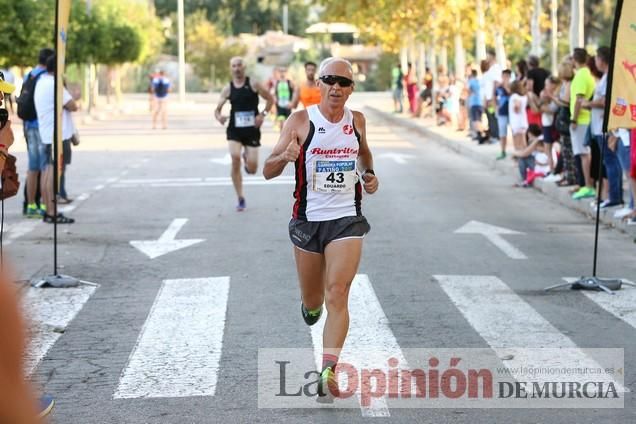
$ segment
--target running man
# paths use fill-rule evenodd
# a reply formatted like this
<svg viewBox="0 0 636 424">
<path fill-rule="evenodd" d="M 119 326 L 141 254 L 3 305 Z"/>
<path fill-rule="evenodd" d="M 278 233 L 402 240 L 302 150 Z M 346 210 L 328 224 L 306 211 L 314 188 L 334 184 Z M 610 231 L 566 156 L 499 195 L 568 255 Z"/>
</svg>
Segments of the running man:
<svg viewBox="0 0 636 424">
<path fill-rule="evenodd" d="M 279 68 L 279 77 L 274 88 L 276 104 L 276 126 L 279 131 L 281 129 L 284 122 L 291 114 L 291 104 L 293 95 L 296 90 L 293 83 L 287 78 L 287 70 L 284 68 Z"/>
<path fill-rule="evenodd" d="M 245 170 L 248 174 L 255 174 L 258 167 L 258 151 L 261 136 L 260 129 L 265 117 L 273 105 L 274 98 L 259 82 L 251 81 L 245 74 L 245 63 L 242 57 L 233 57 L 230 61 L 232 80 L 222 91 L 218 105 L 215 111 L 215 117 L 223 126 L 229 118 L 220 114 L 224 105 L 229 99 L 231 106 L 229 121 L 226 133 L 232 162 L 231 175 L 234 187 L 238 198 L 237 211 L 243 211 L 246 207 L 246 201 L 243 193 L 241 167 L 241 157 L 243 158 Z M 258 111 L 259 95 L 267 101 L 263 112 Z"/>
<path fill-rule="evenodd" d="M 291 109 L 296 109 L 300 101 L 305 108 L 320 103 L 321 98 L 320 93 L 320 87 L 319 87 L 315 77 L 317 69 L 316 63 L 309 61 L 311 62 L 306 62 L 304 66 L 306 75 L 306 81 L 300 85 L 299 89 L 294 91 L 294 96 L 292 100 Z"/>
<path fill-rule="evenodd" d="M 348 298 L 349 291 L 360 261 L 363 238 L 371 228 L 361 211 L 362 187 L 370 195 L 378 190 L 378 181 L 373 170 L 373 158 L 367 143 L 365 118 L 362 113 L 348 109 L 345 104 L 354 89 L 353 73 L 350 62 L 340 58 L 328 58 L 321 65 L 319 75 L 321 100 L 319 104 L 293 113 L 285 123 L 278 142 L 269 158 L 265 162 L 263 173 L 267 180 L 280 175 L 289 162 L 295 162 L 296 185 L 294 194 L 295 202 L 289 228 L 290 238 L 293 243 L 301 294 L 301 314 L 307 325 L 314 325 L 320 317 L 324 301 L 328 313 L 323 333 L 323 362 L 318 386 L 320 402 L 330 401 L 339 394 L 335 368 L 349 328 Z"/>
</svg>

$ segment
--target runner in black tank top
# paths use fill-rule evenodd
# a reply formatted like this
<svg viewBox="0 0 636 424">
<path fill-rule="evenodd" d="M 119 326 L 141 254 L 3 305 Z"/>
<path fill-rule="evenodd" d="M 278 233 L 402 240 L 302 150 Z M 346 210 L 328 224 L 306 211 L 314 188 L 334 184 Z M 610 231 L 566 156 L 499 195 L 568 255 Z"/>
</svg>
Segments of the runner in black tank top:
<svg viewBox="0 0 636 424">
<path fill-rule="evenodd" d="M 241 159 L 243 159 L 245 171 L 249 174 L 256 173 L 258 166 L 258 148 L 260 144 L 260 127 L 263 123 L 264 117 L 271 108 L 274 100 L 271 94 L 257 82 L 252 82 L 245 74 L 245 65 L 243 59 L 239 57 L 233 57 L 230 61 L 232 80 L 221 92 L 220 99 L 215 112 L 216 119 L 223 125 L 228 121 L 228 117 L 221 114 L 223 106 L 229 100 L 231 104 L 231 112 L 229 118 L 229 124 L 226 131 L 230 154 L 232 161 L 231 175 L 234 187 L 238 198 L 237 211 L 242 211 L 247 207 L 243 194 L 241 168 Z M 262 113 L 258 111 L 259 95 L 265 99 L 267 103 Z"/>
<path fill-rule="evenodd" d="M 238 88 L 230 80 L 230 92 L 229 99 L 231 106 L 230 118 L 228 127 L 226 132 L 228 140 L 235 140 L 246 146 L 259 147 L 261 134 L 260 129 L 255 126 L 255 117 L 259 114 L 258 110 L 259 98 L 258 93 L 254 91 L 250 85 L 250 78 L 245 76 L 245 82 L 242 87 Z"/>
</svg>

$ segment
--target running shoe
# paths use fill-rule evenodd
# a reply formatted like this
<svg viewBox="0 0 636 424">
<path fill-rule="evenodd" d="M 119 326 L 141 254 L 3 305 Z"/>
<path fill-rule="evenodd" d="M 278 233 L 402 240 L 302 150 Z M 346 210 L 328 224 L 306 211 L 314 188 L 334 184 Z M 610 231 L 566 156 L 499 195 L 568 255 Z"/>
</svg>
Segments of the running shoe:
<svg viewBox="0 0 636 424">
<path fill-rule="evenodd" d="M 26 218 L 33 219 L 35 218 L 40 219 L 42 218 L 42 214 L 40 209 L 36 208 L 38 207 L 34 205 L 33 206 L 29 205 L 26 210 L 26 215 L 25 213 Z"/>
<path fill-rule="evenodd" d="M 39 411 L 38 418 L 43 418 L 50 414 L 53 409 L 55 405 L 55 400 L 52 396 L 48 395 L 42 395 L 39 400 Z"/>
<path fill-rule="evenodd" d="M 621 219 L 631 214 L 633 210 L 630 208 L 626 207 L 621 209 L 620 209 L 615 212 L 614 217 L 616 219 Z"/>
<path fill-rule="evenodd" d="M 243 197 L 239 197 L 238 203 L 236 207 L 236 210 L 239 212 L 244 211 L 246 208 L 246 203 L 244 198 Z"/>
<path fill-rule="evenodd" d="M 506 156 L 506 152 L 500 152 L 500 153 L 496 158 L 496 160 L 501 160 L 505 159 L 507 155 Z"/>
<path fill-rule="evenodd" d="M 607 209 L 616 207 L 621 206 L 624 204 L 619 202 L 614 202 L 612 203 L 608 200 L 604 200 L 606 201 L 601 202 L 600 208 L 603 209 Z"/>
<path fill-rule="evenodd" d="M 577 200 L 585 198 L 590 198 L 596 196 L 596 191 L 592 188 L 585 186 L 584 186 L 572 195 L 572 199 Z"/>
<path fill-rule="evenodd" d="M 305 322 L 308 326 L 312 326 L 320 319 L 322 312 L 322 304 L 319 308 L 309 311 L 301 301 L 301 310 L 302 316 Z"/>
<path fill-rule="evenodd" d="M 334 399 L 340 396 L 337 378 L 335 373 L 331 367 L 328 367 L 323 370 L 321 374 L 318 383 L 318 394 L 317 401 L 321 403 L 333 403 Z"/>
</svg>

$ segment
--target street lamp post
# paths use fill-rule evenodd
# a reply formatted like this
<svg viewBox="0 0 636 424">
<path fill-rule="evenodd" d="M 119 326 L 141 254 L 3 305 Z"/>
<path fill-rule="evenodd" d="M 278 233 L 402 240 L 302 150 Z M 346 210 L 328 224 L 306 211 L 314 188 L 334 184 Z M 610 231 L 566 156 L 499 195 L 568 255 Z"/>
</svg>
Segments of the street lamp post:
<svg viewBox="0 0 636 424">
<path fill-rule="evenodd" d="M 184 0 L 178 0 L 178 63 L 179 85 L 179 101 L 184 103 L 185 99 L 186 84 L 185 71 L 185 47 L 184 24 Z"/>
</svg>

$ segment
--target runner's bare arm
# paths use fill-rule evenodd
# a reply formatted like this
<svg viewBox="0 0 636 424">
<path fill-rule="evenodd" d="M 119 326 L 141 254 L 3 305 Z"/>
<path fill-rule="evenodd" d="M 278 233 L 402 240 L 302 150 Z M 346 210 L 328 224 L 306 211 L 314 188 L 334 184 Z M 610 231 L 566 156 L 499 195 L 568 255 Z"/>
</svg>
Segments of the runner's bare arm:
<svg viewBox="0 0 636 424">
<path fill-rule="evenodd" d="M 223 125 L 224 125 L 227 119 L 227 117 L 221 115 L 221 112 L 224 105 L 229 98 L 230 90 L 230 86 L 226 85 L 221 92 L 219 102 L 216 109 L 215 110 L 215 118 Z"/>
<path fill-rule="evenodd" d="M 252 87 L 260 96 L 266 100 L 266 104 L 263 112 L 269 112 L 274 104 L 274 98 L 272 94 L 258 82 L 253 82 L 255 83 L 251 83 Z"/>
<path fill-rule="evenodd" d="M 361 112 L 353 111 L 354 123 L 356 129 L 360 135 L 358 159 L 358 168 L 362 170 L 362 175 L 364 183 L 363 185 L 366 192 L 371 194 L 377 191 L 379 183 L 377 177 L 367 170 L 373 170 L 373 158 L 367 142 L 366 133 L 366 121 L 364 116 Z"/>
<path fill-rule="evenodd" d="M 294 162 L 298 157 L 303 144 L 307 137 L 309 124 L 307 112 L 303 110 L 291 114 L 284 124 L 278 141 L 271 154 L 265 162 L 263 169 L 263 174 L 266 179 L 270 179 L 279 176 L 283 171 L 288 162 Z"/>
<path fill-rule="evenodd" d="M 297 108 L 300 100 L 300 86 L 294 88 L 291 102 L 290 107 L 292 110 Z"/>
</svg>

